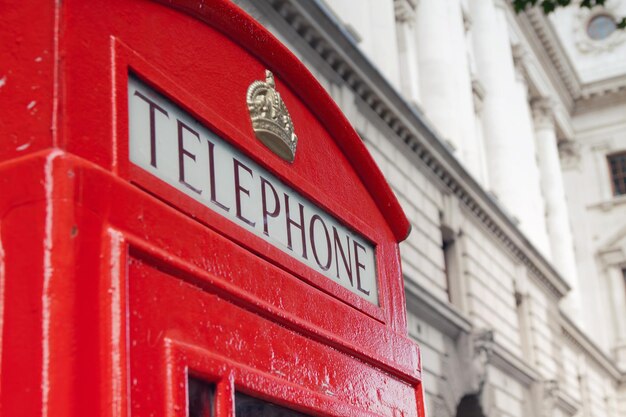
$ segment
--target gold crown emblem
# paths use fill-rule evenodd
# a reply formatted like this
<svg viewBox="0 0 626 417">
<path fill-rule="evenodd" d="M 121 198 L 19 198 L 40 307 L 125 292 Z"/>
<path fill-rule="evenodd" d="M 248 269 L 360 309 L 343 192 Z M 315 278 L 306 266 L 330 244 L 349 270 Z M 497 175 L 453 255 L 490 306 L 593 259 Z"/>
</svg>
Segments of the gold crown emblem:
<svg viewBox="0 0 626 417">
<path fill-rule="evenodd" d="M 252 126 L 257 138 L 275 153 L 282 158 L 292 163 L 295 157 L 297 141 L 292 120 L 282 99 L 275 88 L 274 76 L 271 71 L 265 70 L 266 81 L 253 81 L 248 88 L 246 98 L 248 108 L 252 122 Z"/>
</svg>

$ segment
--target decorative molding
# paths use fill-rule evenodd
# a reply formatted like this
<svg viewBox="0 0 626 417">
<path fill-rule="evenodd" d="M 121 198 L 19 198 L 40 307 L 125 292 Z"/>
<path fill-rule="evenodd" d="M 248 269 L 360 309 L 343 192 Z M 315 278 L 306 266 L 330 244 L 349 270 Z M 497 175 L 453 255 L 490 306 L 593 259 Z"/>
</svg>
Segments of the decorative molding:
<svg viewBox="0 0 626 417">
<path fill-rule="evenodd" d="M 404 23 L 412 24 L 415 20 L 415 13 L 417 6 L 417 0 L 394 0 L 394 4 L 395 18 L 397 22 Z"/>
<path fill-rule="evenodd" d="M 552 294 L 558 298 L 563 297 L 570 288 L 566 282 L 515 225 L 513 221 L 467 172 L 450 152 L 421 115 L 405 101 L 355 45 L 322 3 L 317 1 L 301 2 L 290 0 L 265 0 L 298 34 L 344 81 L 349 88 L 385 123 L 403 144 L 405 150 L 434 174 L 448 191 L 456 195 L 464 206 L 485 226 L 518 261 L 526 266 Z"/>
<path fill-rule="evenodd" d="M 581 145 L 577 142 L 573 140 L 562 140 L 558 142 L 558 150 L 562 169 L 567 170 L 574 169 L 580 167 L 581 157 Z"/>
<path fill-rule="evenodd" d="M 506 0 L 492 0 L 494 3 L 495 7 L 503 9 L 507 9 L 509 6 L 509 4 L 510 2 Z"/>
<path fill-rule="evenodd" d="M 485 91 L 483 85 L 477 77 L 473 76 L 471 82 L 473 98 L 473 101 L 475 113 L 480 114 L 482 111 L 484 101 Z"/>
<path fill-rule="evenodd" d="M 626 266 L 626 227 L 622 227 L 616 230 L 612 230 L 612 232 L 609 236 L 605 236 L 598 245 L 599 248 L 597 253 L 600 261 L 602 262 L 602 266 L 605 268 L 613 266 L 621 268 L 622 266 Z"/>
<path fill-rule="evenodd" d="M 510 352 L 496 341 L 493 345 L 493 352 L 491 360 L 491 364 L 510 376 L 523 385 L 528 386 L 539 380 L 540 376 L 532 367 L 527 364 L 525 360 Z"/>
<path fill-rule="evenodd" d="M 541 129 L 545 128 L 554 129 L 554 119 L 556 103 L 553 99 L 543 97 L 539 98 L 532 99 L 530 104 L 531 106 L 533 121 L 535 129 Z"/>
<path fill-rule="evenodd" d="M 582 405 L 580 401 L 566 394 L 563 390 L 559 390 L 556 395 L 556 406 L 560 409 L 567 415 L 572 416 L 576 415 L 581 408 Z"/>
<path fill-rule="evenodd" d="M 561 312 L 560 317 L 560 325 L 564 338 L 578 349 L 583 352 L 587 353 L 589 358 L 593 360 L 597 365 L 613 378 L 617 380 L 626 375 L 621 373 L 612 359 L 610 358 L 573 323 L 571 319 Z"/>
<path fill-rule="evenodd" d="M 461 9 L 463 22 L 464 32 L 467 34 L 471 29 L 473 22 L 469 13 L 466 9 L 466 8 L 462 6 L 462 11 Z"/>
<path fill-rule="evenodd" d="M 624 251 L 624 247 L 619 247 L 615 248 L 609 249 L 604 249 L 598 252 L 598 257 L 604 269 L 614 265 L 622 265 L 626 264 L 626 252 Z"/>
<path fill-rule="evenodd" d="M 509 375 L 522 384 L 528 386 L 539 379 L 539 374 L 534 370 L 520 357 L 512 353 L 492 339 L 488 331 L 483 333 L 474 331 L 470 321 L 463 316 L 454 306 L 435 297 L 425 288 L 409 279 L 405 279 L 407 310 L 452 339 L 458 341 L 459 354 L 465 355 L 466 359 L 458 358 L 462 361 L 470 362 L 470 355 L 464 353 L 475 349 L 481 349 L 488 353 L 489 363 Z M 469 381 L 458 383 L 454 385 L 454 392 L 448 393 L 453 397 L 450 402 L 455 403 L 465 394 L 471 392 Z M 455 364 L 459 367 L 467 365 Z M 453 360 L 449 356 L 447 360 Z M 474 334 L 473 338 L 469 337 Z"/>
<path fill-rule="evenodd" d="M 515 72 L 517 79 L 523 82 L 528 86 L 528 73 L 526 69 L 529 59 L 529 53 L 526 48 L 519 44 L 514 44 L 516 45 L 512 45 L 512 53 Z"/>
<path fill-rule="evenodd" d="M 416 315 L 448 336 L 452 339 L 456 339 L 462 333 L 469 333 L 472 328 L 471 323 L 458 311 L 450 304 L 439 299 L 434 296 L 425 288 L 410 279 L 405 277 L 404 281 L 405 285 L 407 310 Z"/>
<path fill-rule="evenodd" d="M 624 99 L 626 96 L 626 76 L 621 76 L 584 85 L 580 96 L 576 99 L 575 106 L 575 112 L 594 106 L 604 105 L 618 103 L 616 102 L 623 103 Z"/>
<path fill-rule="evenodd" d="M 467 370 L 469 377 L 469 392 L 481 394 L 487 379 L 487 375 L 488 365 L 492 356 L 494 348 L 494 331 L 490 329 L 484 329 L 469 334 L 471 358 L 470 366 Z"/>
<path fill-rule="evenodd" d="M 596 7 L 591 10 L 584 8 L 579 8 L 576 12 L 576 21 L 572 29 L 576 47 L 581 52 L 585 54 L 590 54 L 597 55 L 611 52 L 617 47 L 626 41 L 626 32 L 622 31 L 616 29 L 613 33 L 606 38 L 601 40 L 595 40 L 589 37 L 587 32 L 587 28 L 592 18 L 601 15 L 619 16 L 619 2 L 610 1 L 601 7 Z"/>
<path fill-rule="evenodd" d="M 581 95 L 581 83 L 576 74 L 572 64 L 569 60 L 555 32 L 547 18 L 539 11 L 534 8 L 519 16 L 520 19 L 528 19 L 537 36 L 541 42 L 560 78 L 566 86 L 571 98 L 576 101 Z"/>
<path fill-rule="evenodd" d="M 543 417 L 552 417 L 556 403 L 557 394 L 559 390 L 558 382 L 555 380 L 546 380 L 541 382 L 541 394 L 542 392 L 540 403 L 540 415 Z"/>
<path fill-rule="evenodd" d="M 574 105 L 574 112 L 587 108 L 591 105 L 586 103 L 592 101 L 597 104 L 607 102 L 611 103 L 616 100 L 611 98 L 620 95 L 617 99 L 623 99 L 626 88 L 626 76 L 620 76 L 595 82 L 583 84 L 577 74 L 548 18 L 535 8 L 514 17 L 521 23 L 528 22 L 533 32 L 525 31 L 525 35 L 529 37 L 537 37 L 543 47 L 541 53 L 545 52 L 560 81 L 565 85 L 570 98 Z M 619 34 L 614 33 L 609 39 L 614 37 L 626 40 L 626 32 L 618 30 Z M 583 30 L 581 36 L 591 41 L 586 34 L 586 26 L 576 25 Z M 583 9 L 580 13 L 594 13 Z M 600 96 L 603 100 L 597 101 Z M 604 41 L 592 41 L 595 43 Z"/>
</svg>

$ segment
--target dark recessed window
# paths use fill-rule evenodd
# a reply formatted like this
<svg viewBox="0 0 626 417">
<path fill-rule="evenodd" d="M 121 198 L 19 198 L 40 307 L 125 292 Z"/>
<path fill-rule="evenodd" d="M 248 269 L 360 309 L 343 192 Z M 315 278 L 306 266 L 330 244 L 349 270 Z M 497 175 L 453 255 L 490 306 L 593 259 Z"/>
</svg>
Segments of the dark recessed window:
<svg viewBox="0 0 626 417">
<path fill-rule="evenodd" d="M 622 152 L 615 154 L 608 156 L 608 161 L 611 178 L 613 189 L 613 193 L 615 196 L 626 195 L 626 152 Z"/>
<path fill-rule="evenodd" d="M 188 417 L 210 417 L 214 416 L 214 407 L 215 387 L 214 385 L 192 377 L 188 377 Z"/>
<path fill-rule="evenodd" d="M 612 16 L 604 14 L 600 14 L 593 17 L 589 22 L 587 28 L 587 33 L 590 38 L 594 40 L 602 40 L 608 38 L 617 28 L 615 20 Z"/>
<path fill-rule="evenodd" d="M 236 392 L 235 399 L 235 416 L 238 417 L 309 417 L 309 416 L 269 402 L 245 395 L 239 392 Z"/>
</svg>

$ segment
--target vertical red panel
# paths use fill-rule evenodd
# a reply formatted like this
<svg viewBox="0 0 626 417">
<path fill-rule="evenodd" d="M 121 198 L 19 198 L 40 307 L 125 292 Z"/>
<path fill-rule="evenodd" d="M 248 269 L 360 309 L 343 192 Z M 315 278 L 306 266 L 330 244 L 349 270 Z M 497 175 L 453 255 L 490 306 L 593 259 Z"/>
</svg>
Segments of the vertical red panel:
<svg viewBox="0 0 626 417">
<path fill-rule="evenodd" d="M 37 0 L 33 1 L 4 2 L 0 3 L 0 96 L 0 137 L 0 161 L 13 157 L 17 157 L 52 146 L 53 140 L 53 131 L 56 127 L 54 121 L 54 110 L 56 105 L 54 99 L 56 89 L 55 82 L 56 15 L 57 7 L 54 1 Z"/>
</svg>

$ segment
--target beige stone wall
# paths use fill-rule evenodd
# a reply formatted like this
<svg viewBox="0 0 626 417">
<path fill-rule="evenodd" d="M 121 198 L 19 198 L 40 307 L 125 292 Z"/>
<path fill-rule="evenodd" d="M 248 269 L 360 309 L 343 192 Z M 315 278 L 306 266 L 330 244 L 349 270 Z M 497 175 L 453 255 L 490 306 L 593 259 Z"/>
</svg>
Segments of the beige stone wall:
<svg viewBox="0 0 626 417">
<path fill-rule="evenodd" d="M 468 314 L 473 325 L 478 328 L 494 329 L 495 333 L 495 340 L 508 350 L 517 355 L 522 355 L 522 347 L 514 294 L 514 284 L 517 267 L 516 263 L 512 257 L 498 245 L 491 236 L 474 222 L 468 219 L 464 222 L 463 231 L 465 274 L 468 281 L 467 291 L 468 307 Z"/>
</svg>

